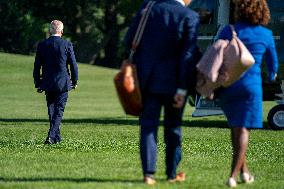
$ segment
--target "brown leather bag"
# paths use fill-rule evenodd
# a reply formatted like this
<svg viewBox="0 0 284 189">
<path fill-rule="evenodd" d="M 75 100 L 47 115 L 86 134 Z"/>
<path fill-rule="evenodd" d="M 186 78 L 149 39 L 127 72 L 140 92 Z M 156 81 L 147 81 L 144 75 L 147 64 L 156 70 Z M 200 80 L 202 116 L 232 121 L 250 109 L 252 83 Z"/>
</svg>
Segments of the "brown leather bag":
<svg viewBox="0 0 284 189">
<path fill-rule="evenodd" d="M 123 61 L 120 71 L 118 72 L 114 78 L 114 81 L 118 96 L 121 104 L 126 114 L 137 116 L 139 116 L 142 110 L 142 100 L 137 74 L 136 67 L 135 65 L 131 63 L 129 59 L 127 59 Z"/>
<path fill-rule="evenodd" d="M 137 48 L 142 37 L 143 32 L 145 28 L 148 17 L 152 8 L 155 3 L 154 1 L 149 1 L 142 13 L 142 16 L 134 38 L 132 44 L 131 52 L 128 59 L 123 60 L 123 62 L 119 72 L 115 75 L 114 80 L 115 87 L 121 104 L 126 114 L 136 116 L 140 116 L 142 109 L 142 99 L 137 74 L 136 67 L 133 63 L 133 56 Z"/>
</svg>

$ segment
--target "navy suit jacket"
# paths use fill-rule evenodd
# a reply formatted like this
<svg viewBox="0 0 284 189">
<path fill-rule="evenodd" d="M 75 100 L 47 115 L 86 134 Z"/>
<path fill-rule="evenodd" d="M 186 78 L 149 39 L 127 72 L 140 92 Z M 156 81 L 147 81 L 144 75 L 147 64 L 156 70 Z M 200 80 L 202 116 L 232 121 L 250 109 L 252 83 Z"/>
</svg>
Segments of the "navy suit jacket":
<svg viewBox="0 0 284 189">
<path fill-rule="evenodd" d="M 141 41 L 133 58 L 133 60 L 137 67 L 138 76 L 142 92 L 148 92 L 162 94 L 169 94 L 171 95 L 176 93 L 177 88 L 187 89 L 188 83 L 189 66 L 194 58 L 193 54 L 197 48 L 196 44 L 199 24 L 199 17 L 197 13 L 174 0 L 157 0 L 150 13 Z M 125 37 L 125 42 L 128 49 L 130 48 L 143 11 L 148 1 L 145 0 L 133 21 Z"/>
<path fill-rule="evenodd" d="M 51 91 L 64 92 L 71 90 L 71 84 L 70 79 L 72 79 L 72 83 L 73 85 L 77 84 L 78 76 L 78 70 L 72 44 L 71 42 L 65 40 L 58 36 L 52 36 L 47 39 L 39 43 L 37 47 L 36 57 L 35 58 L 33 75 L 34 79 L 34 83 L 36 88 L 40 87 L 43 90 L 47 92 Z"/>
</svg>

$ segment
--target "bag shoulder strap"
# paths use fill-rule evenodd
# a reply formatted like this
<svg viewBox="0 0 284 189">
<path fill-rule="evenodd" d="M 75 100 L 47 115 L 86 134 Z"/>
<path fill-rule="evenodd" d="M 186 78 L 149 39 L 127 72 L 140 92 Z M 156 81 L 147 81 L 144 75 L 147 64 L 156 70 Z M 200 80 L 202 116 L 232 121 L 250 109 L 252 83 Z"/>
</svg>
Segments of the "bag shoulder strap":
<svg viewBox="0 0 284 189">
<path fill-rule="evenodd" d="M 146 6 L 142 11 L 142 16 L 139 23 L 138 27 L 136 31 L 135 36 L 132 42 L 132 46 L 130 52 L 129 59 L 132 60 L 133 58 L 133 56 L 140 42 L 148 19 L 152 8 L 155 3 L 155 1 L 149 1 Z"/>
</svg>

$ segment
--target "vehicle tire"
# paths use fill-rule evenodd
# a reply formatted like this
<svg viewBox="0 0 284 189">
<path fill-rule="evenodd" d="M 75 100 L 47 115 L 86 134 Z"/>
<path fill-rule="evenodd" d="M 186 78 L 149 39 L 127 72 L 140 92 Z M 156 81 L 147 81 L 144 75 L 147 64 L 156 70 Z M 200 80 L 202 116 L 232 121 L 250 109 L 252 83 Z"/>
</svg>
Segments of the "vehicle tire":
<svg viewBox="0 0 284 189">
<path fill-rule="evenodd" d="M 269 111 L 268 116 L 267 118 L 269 127 L 273 129 L 284 129 L 284 104 L 280 104 L 280 105 L 275 106 Z"/>
</svg>

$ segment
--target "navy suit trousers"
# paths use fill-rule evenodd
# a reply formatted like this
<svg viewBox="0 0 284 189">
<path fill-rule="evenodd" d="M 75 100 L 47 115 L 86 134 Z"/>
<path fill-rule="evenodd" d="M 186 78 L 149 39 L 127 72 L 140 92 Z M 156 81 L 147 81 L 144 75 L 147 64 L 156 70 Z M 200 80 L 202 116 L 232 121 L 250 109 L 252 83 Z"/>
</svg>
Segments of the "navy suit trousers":
<svg viewBox="0 0 284 189">
<path fill-rule="evenodd" d="M 157 152 L 157 137 L 158 129 L 160 122 L 160 117 L 162 106 L 164 109 L 164 141 L 166 145 L 166 174 L 169 180 L 176 177 L 176 170 L 179 163 L 181 159 L 181 125 L 182 119 L 183 109 L 177 109 L 173 107 L 173 95 L 153 94 L 148 94 L 143 96 L 143 109 L 142 113 L 140 117 L 140 154 L 142 162 L 143 174 L 145 175 L 154 174 L 156 170 Z"/>
<path fill-rule="evenodd" d="M 48 133 L 48 137 L 50 137 L 53 141 L 57 142 L 61 142 L 60 126 L 63 115 L 64 110 L 67 100 L 68 96 L 68 92 L 46 92 L 46 98 L 48 110 L 49 119 L 50 123 L 50 128 Z"/>
</svg>

